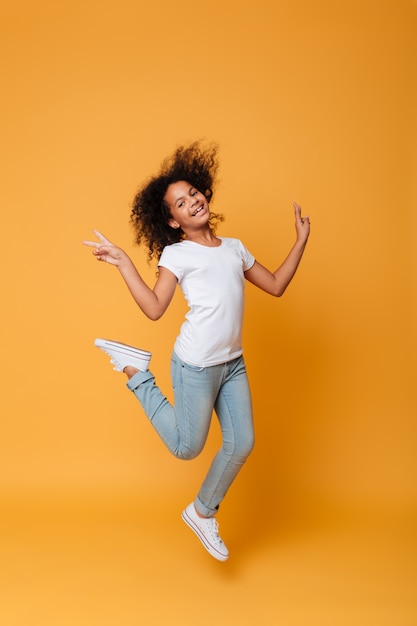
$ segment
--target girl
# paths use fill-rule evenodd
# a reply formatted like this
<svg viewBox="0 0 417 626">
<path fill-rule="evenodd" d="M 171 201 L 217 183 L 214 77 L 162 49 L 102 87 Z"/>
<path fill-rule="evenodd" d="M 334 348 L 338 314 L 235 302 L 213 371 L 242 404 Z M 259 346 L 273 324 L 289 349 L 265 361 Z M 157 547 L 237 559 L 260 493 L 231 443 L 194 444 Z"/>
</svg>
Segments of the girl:
<svg viewBox="0 0 417 626">
<path fill-rule="evenodd" d="M 171 373 L 175 400 L 173 407 L 156 386 L 154 376 L 148 369 L 151 353 L 117 342 L 97 338 L 95 345 L 109 355 L 115 370 L 127 374 L 127 387 L 134 393 L 154 427 L 168 448 L 179 459 L 192 459 L 200 453 L 205 443 L 214 409 L 219 420 L 222 434 L 222 444 L 195 499 L 182 513 L 183 519 L 196 534 L 211 555 L 222 562 L 228 558 L 229 552 L 219 534 L 215 516 L 228 489 L 252 450 L 254 441 L 251 400 L 241 343 L 245 279 L 271 295 L 281 296 L 293 278 L 303 254 L 310 231 L 309 217 L 302 217 L 300 207 L 295 203 L 296 241 L 285 259 L 275 272 L 271 272 L 259 263 L 239 240 L 217 236 L 215 228 L 222 216 L 211 213 L 209 205 L 212 196 L 218 164 L 216 145 L 204 146 L 196 142 L 188 146 L 178 148 L 173 156 L 163 162 L 159 174 L 151 178 L 138 192 L 134 199 L 131 218 L 136 234 L 136 242 L 147 246 L 149 260 L 157 258 L 159 271 L 153 289 L 144 282 L 128 255 L 99 232 L 94 231 L 99 241 L 84 241 L 86 245 L 94 248 L 93 253 L 97 260 L 116 266 L 138 306 L 149 319 L 157 320 L 164 314 L 179 284 L 190 307 L 174 346 L 171 362 Z"/>
</svg>

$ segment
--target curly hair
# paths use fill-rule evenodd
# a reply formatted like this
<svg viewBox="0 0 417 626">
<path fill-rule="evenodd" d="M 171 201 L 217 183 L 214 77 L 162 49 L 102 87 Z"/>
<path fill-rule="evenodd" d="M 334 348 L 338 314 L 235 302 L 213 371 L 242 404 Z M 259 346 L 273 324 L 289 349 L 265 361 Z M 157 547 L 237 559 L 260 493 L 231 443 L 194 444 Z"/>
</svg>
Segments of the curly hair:
<svg viewBox="0 0 417 626">
<path fill-rule="evenodd" d="M 164 160 L 158 174 L 150 178 L 137 192 L 133 200 L 130 220 L 135 232 L 135 242 L 140 246 L 143 242 L 148 249 L 148 260 L 159 259 L 165 246 L 181 241 L 186 236 L 181 228 L 174 229 L 168 225 L 168 221 L 171 216 L 168 206 L 164 199 L 168 187 L 173 183 L 181 181 L 188 182 L 206 196 L 209 203 L 213 196 L 218 166 L 217 152 L 218 146 L 212 143 L 205 146 L 198 140 L 187 146 L 181 146 L 177 148 L 173 155 Z M 210 213 L 209 223 L 214 233 L 218 222 L 224 220 L 223 215 Z"/>
</svg>

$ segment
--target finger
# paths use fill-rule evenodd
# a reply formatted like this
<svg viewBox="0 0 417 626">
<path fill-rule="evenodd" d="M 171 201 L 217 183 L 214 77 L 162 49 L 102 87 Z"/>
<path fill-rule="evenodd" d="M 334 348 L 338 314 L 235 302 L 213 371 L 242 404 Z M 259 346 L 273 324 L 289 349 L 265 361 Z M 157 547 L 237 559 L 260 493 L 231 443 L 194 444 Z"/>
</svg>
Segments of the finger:
<svg viewBox="0 0 417 626">
<path fill-rule="evenodd" d="M 300 205 L 298 205 L 295 201 L 293 204 L 294 208 L 294 212 L 295 212 L 296 219 L 301 219 L 301 209 Z"/>
<path fill-rule="evenodd" d="M 109 244 L 111 243 L 104 235 L 97 230 L 93 230 L 94 233 L 102 243 Z"/>
<path fill-rule="evenodd" d="M 97 248 L 101 245 L 102 245 L 101 243 L 89 241 L 83 241 L 82 244 L 88 246 Z"/>
</svg>

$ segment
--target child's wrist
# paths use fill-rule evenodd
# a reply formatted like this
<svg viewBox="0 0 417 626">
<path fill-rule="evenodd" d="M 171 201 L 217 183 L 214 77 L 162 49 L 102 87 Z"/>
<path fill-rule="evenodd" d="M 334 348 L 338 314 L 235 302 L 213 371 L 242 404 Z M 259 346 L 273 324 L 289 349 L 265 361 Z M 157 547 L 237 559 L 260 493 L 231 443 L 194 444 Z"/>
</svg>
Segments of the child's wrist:
<svg viewBox="0 0 417 626">
<path fill-rule="evenodd" d="M 133 264 L 130 258 L 127 254 L 123 252 L 120 257 L 117 264 L 119 271 L 124 271 L 128 269 L 129 269 L 129 267 L 133 266 Z"/>
</svg>

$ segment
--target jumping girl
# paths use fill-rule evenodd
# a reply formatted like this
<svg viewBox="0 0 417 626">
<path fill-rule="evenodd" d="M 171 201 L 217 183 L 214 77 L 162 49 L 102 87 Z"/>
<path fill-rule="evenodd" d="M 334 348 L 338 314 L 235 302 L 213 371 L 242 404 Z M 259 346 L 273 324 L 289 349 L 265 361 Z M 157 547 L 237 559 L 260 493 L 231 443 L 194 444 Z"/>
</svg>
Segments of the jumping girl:
<svg viewBox="0 0 417 626">
<path fill-rule="evenodd" d="M 300 207 L 294 203 L 296 240 L 282 264 L 273 273 L 261 265 L 238 239 L 216 236 L 216 226 L 223 216 L 211 213 L 210 208 L 218 165 L 216 145 L 205 146 L 197 142 L 178 148 L 173 156 L 164 161 L 158 174 L 150 179 L 138 192 L 134 199 L 131 217 L 137 244 L 146 244 L 149 259 L 157 259 L 158 273 L 153 289 L 145 283 L 128 255 L 99 232 L 94 231 L 98 241 L 84 241 L 85 245 L 93 247 L 93 253 L 97 260 L 116 266 L 135 301 L 145 315 L 152 320 L 157 320 L 165 313 L 179 284 L 189 307 L 174 346 L 171 361 L 171 374 L 174 393 L 174 405 L 170 404 L 156 385 L 154 377 L 148 368 L 151 353 L 110 340 L 96 339 L 95 344 L 110 357 L 115 370 L 127 374 L 127 387 L 135 394 L 148 418 L 167 447 L 179 459 L 193 459 L 204 448 L 214 408 L 221 427 L 222 444 L 195 499 L 182 513 L 183 519 L 196 534 L 211 555 L 222 562 L 228 558 L 229 552 L 220 536 L 215 516 L 226 493 L 253 448 L 254 440 L 251 399 L 241 344 L 245 279 L 273 296 L 281 296 L 293 278 L 302 257 L 310 232 L 309 217 L 302 217 Z"/>
</svg>

